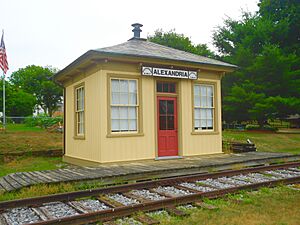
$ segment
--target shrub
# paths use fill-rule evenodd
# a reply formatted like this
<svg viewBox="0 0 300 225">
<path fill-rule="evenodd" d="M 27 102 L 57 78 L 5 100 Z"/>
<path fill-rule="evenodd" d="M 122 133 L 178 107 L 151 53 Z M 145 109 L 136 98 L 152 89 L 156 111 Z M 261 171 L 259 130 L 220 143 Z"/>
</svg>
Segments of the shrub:
<svg viewBox="0 0 300 225">
<path fill-rule="evenodd" d="M 53 117 L 48 117 L 47 115 L 43 114 L 35 117 L 27 117 L 24 122 L 27 126 L 32 127 L 38 126 L 44 128 L 46 128 L 51 127 L 51 126 L 60 122 L 61 123 L 63 123 L 63 118 L 61 116 Z"/>
<path fill-rule="evenodd" d="M 278 129 L 269 125 L 264 125 L 262 129 L 259 125 L 255 124 L 247 124 L 245 129 L 248 130 L 256 130 L 271 131 L 277 131 Z"/>
</svg>

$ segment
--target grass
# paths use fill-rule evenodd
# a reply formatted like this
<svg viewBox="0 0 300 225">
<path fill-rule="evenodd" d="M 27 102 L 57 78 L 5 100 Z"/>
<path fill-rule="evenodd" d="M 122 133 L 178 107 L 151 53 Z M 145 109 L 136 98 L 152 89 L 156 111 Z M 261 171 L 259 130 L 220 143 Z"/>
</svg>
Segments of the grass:
<svg viewBox="0 0 300 225">
<path fill-rule="evenodd" d="M 103 182 L 99 181 L 82 181 L 80 182 L 70 182 L 54 184 L 40 184 L 28 187 L 23 188 L 19 190 L 8 192 L 0 193 L 0 202 L 3 201 L 28 198 L 42 196 L 61 193 L 92 189 L 103 187 L 106 185 Z"/>
<path fill-rule="evenodd" d="M 6 175 L 10 173 L 21 172 L 44 170 L 58 169 L 64 167 L 65 167 L 66 164 L 62 162 L 62 161 L 61 157 L 37 157 L 26 156 L 22 157 L 17 157 L 11 161 L 4 163 L 0 163 L 0 177 Z"/>
<path fill-rule="evenodd" d="M 28 127 L 23 124 L 9 124 L 7 127 L 6 133 L 0 132 L 0 153 L 19 152 L 30 152 L 34 151 L 54 149 L 58 149 L 62 148 L 62 133 L 50 133 L 43 129 L 36 127 Z"/>
<path fill-rule="evenodd" d="M 223 225 L 228 224 L 233 225 L 237 224 L 254 225 L 275 224 L 282 225 L 286 224 L 293 225 L 298 225 L 300 220 L 300 204 L 299 206 L 300 198 L 300 191 L 290 189 L 286 186 L 280 186 L 282 187 L 270 188 L 263 188 L 256 192 L 241 192 L 240 194 L 230 195 L 227 199 L 205 200 L 205 202 L 217 206 L 219 209 L 212 210 L 202 209 L 200 208 L 189 210 L 191 216 L 183 217 L 173 217 L 160 216 L 159 219 L 162 225 L 171 225 L 175 224 L 188 225 L 202 224 L 209 225 Z M 240 202 L 234 201 L 234 199 L 243 200 Z"/>
<path fill-rule="evenodd" d="M 258 151 L 273 152 L 286 152 L 295 154 L 299 154 L 300 152 L 300 134 L 278 133 L 261 133 L 242 131 L 223 131 L 223 140 L 226 141 L 235 141 L 246 142 L 247 139 L 250 139 L 256 146 L 258 150 Z"/>
</svg>

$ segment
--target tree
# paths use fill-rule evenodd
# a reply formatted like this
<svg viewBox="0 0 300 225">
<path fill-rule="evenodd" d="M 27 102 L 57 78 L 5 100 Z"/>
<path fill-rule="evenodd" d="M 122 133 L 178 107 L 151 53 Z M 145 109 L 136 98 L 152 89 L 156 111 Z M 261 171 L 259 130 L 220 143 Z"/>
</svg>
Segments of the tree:
<svg viewBox="0 0 300 225">
<path fill-rule="evenodd" d="M 300 26 L 299 16 L 300 10 L 300 4 L 292 0 L 285 1 L 275 0 L 261 0 L 259 4 L 259 11 L 253 14 L 244 11 L 240 20 L 226 19 L 223 26 L 219 26 L 213 35 L 213 43 L 217 47 L 220 57 L 225 61 L 238 65 L 239 69 L 235 72 L 225 77 L 223 81 L 222 93 L 224 98 L 223 111 L 224 109 L 224 119 L 228 121 L 242 121 L 254 119 L 262 124 L 264 120 L 275 117 L 279 118 L 283 118 L 291 114 L 299 113 L 300 105 L 299 99 L 300 97 L 300 58 L 299 54 Z"/>
<path fill-rule="evenodd" d="M 35 96 L 37 104 L 50 116 L 52 116 L 53 112 L 58 108 L 58 104 L 62 102 L 62 88 L 55 84 L 51 79 L 55 71 L 53 68 L 46 67 L 46 68 L 39 66 L 31 65 L 12 73 L 10 80 L 12 84 L 18 87 L 24 91 L 31 94 Z"/>
<path fill-rule="evenodd" d="M 171 30 L 167 32 L 157 29 L 159 30 L 156 30 L 153 36 L 148 36 L 148 40 L 155 43 L 170 47 L 184 51 L 192 53 L 203 56 L 210 57 L 214 58 L 215 57 L 214 53 L 210 50 L 206 44 L 201 44 L 195 45 L 191 42 L 190 38 L 183 35 L 184 34 L 179 34 L 174 31 L 176 30 Z"/>
<path fill-rule="evenodd" d="M 6 89 L 6 115 L 9 116 L 13 117 L 24 116 L 29 116 L 33 114 L 33 111 L 36 104 L 36 100 L 34 96 L 31 94 L 27 93 L 20 89 L 12 85 L 8 82 L 5 83 Z M 0 110 L 2 111 L 3 104 L 2 95 L 0 97 Z M 1 79 L 0 86 L 0 91 L 2 94 L 2 83 L 3 81 Z"/>
</svg>

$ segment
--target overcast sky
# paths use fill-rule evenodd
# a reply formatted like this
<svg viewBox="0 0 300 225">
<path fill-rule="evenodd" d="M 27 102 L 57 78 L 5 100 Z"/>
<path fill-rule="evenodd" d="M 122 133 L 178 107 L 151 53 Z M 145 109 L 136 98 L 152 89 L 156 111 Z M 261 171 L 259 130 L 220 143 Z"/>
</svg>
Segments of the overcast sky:
<svg viewBox="0 0 300 225">
<path fill-rule="evenodd" d="M 258 0 L 151 0 L 146 1 L 140 0 L 25 0 L 0 0 L 0 29 L 4 29 L 6 50 L 10 69 L 8 75 L 17 70 L 32 64 L 43 66 L 50 65 L 57 68 L 62 69 L 88 50 L 118 44 L 126 41 L 133 36 L 131 23 L 139 22 L 143 24 L 141 37 L 153 34 L 156 29 L 161 28 L 165 31 L 175 28 L 176 32 L 185 34 L 195 43 L 207 43 L 212 49 L 212 32 L 218 25 L 222 25 L 223 20 L 228 16 L 236 19 L 240 18 L 241 10 L 253 12 L 258 9 L 257 4 Z"/>
</svg>

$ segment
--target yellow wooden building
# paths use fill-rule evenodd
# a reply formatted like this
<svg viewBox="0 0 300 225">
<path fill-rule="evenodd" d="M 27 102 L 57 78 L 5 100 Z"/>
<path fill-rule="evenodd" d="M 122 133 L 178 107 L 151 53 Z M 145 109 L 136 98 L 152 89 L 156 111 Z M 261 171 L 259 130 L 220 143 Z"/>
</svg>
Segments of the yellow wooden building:
<svg viewBox="0 0 300 225">
<path fill-rule="evenodd" d="M 54 80 L 64 87 L 65 118 L 64 149 L 64 160 L 73 164 L 86 165 L 96 165 L 100 163 L 152 159 L 178 158 L 188 156 L 218 153 L 222 153 L 221 116 L 221 79 L 225 73 L 234 71 L 236 66 L 216 60 L 178 50 L 150 42 L 140 37 L 141 24 L 133 24 L 134 37 L 124 43 L 110 47 L 88 51 L 54 76 Z"/>
</svg>

